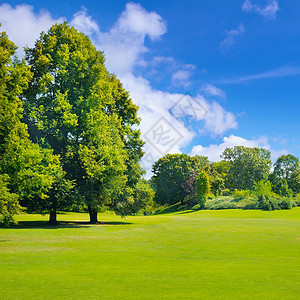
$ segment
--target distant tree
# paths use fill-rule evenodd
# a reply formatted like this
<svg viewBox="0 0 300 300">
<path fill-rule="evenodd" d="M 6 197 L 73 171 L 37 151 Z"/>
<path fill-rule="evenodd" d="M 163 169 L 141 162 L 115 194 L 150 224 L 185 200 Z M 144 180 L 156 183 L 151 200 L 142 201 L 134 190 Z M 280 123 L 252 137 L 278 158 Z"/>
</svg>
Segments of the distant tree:
<svg viewBox="0 0 300 300">
<path fill-rule="evenodd" d="M 273 191 L 280 196 L 288 197 L 292 195 L 293 193 L 293 192 L 289 187 L 286 179 L 282 178 L 278 178 L 273 185 Z"/>
<path fill-rule="evenodd" d="M 289 181 L 294 172 L 300 169 L 300 165 L 299 160 L 298 158 L 290 154 L 286 155 L 283 155 L 279 157 L 276 161 L 274 165 L 274 175 L 279 178 L 283 178 Z"/>
<path fill-rule="evenodd" d="M 294 195 L 296 195 L 300 193 L 300 171 L 298 168 L 291 176 L 289 180 L 289 188 L 293 191 Z"/>
<path fill-rule="evenodd" d="M 233 148 L 226 148 L 222 155 L 222 158 L 230 163 L 230 167 L 229 169 L 231 185 L 230 188 L 231 190 L 236 189 L 251 190 L 256 182 L 268 178 L 270 172 L 271 164 L 271 158 L 270 151 L 262 148 L 250 148 L 242 146 L 236 146 Z"/>
<path fill-rule="evenodd" d="M 201 171 L 198 176 L 196 186 L 197 184 L 197 198 L 200 205 L 200 208 L 204 208 L 207 197 L 210 191 L 209 176 L 205 171 Z"/>
<path fill-rule="evenodd" d="M 216 167 L 215 169 L 213 164 L 212 164 L 209 175 L 210 186 L 211 188 L 211 192 L 216 196 L 220 195 L 225 187 L 225 179 L 227 175 L 228 174 L 217 172 Z"/>
<path fill-rule="evenodd" d="M 144 179 L 140 179 L 135 186 L 133 193 L 131 193 L 132 197 L 130 205 L 127 207 L 123 207 L 120 209 L 125 209 L 125 211 L 131 210 L 130 211 L 131 216 L 140 212 L 146 213 L 150 212 L 153 208 L 153 200 L 155 195 L 155 191 L 151 188 L 150 184 Z M 127 202 L 124 203 L 128 203 L 128 200 Z"/>
<path fill-rule="evenodd" d="M 232 177 L 230 173 L 230 163 L 231 162 L 222 160 L 223 161 L 217 162 L 212 162 L 211 165 L 211 173 L 213 173 L 217 175 L 217 177 L 221 177 L 222 179 L 223 180 L 218 179 L 217 182 L 219 182 L 221 190 L 222 189 L 226 188 L 234 190 L 233 189 Z M 212 192 L 215 194 L 213 191 L 214 189 L 212 186 Z M 213 177 L 215 176 L 210 176 Z"/>
<path fill-rule="evenodd" d="M 153 172 L 152 183 L 156 192 L 155 197 L 155 201 L 160 204 L 174 204 L 178 202 L 183 203 L 187 194 L 185 183 L 191 178 L 192 182 L 196 178 L 197 174 L 201 169 L 205 168 L 209 168 L 209 162 L 207 157 L 201 157 L 199 156 L 191 157 L 185 154 L 168 154 L 158 160 L 153 166 Z"/>
<path fill-rule="evenodd" d="M 274 165 L 274 170 L 270 177 L 271 182 L 272 181 L 274 188 L 280 189 L 280 187 L 285 188 L 284 186 L 285 182 L 286 182 L 288 186 L 293 192 L 295 194 L 299 193 L 300 189 L 300 166 L 299 159 L 296 157 L 290 154 L 286 155 L 283 155 L 279 157 L 276 161 Z"/>
</svg>

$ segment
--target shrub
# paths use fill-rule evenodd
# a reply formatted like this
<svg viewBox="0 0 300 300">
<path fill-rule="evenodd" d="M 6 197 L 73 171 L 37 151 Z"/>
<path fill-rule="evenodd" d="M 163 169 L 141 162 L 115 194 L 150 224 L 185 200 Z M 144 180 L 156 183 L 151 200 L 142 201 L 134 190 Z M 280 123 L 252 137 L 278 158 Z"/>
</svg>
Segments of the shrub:
<svg viewBox="0 0 300 300">
<path fill-rule="evenodd" d="M 233 197 L 224 196 L 220 196 L 210 200 L 206 203 L 206 209 L 214 210 L 221 209 L 234 209 L 238 208 L 236 203 Z"/>
<path fill-rule="evenodd" d="M 278 209 L 280 209 L 280 207 L 277 199 L 273 198 L 268 197 L 270 196 L 260 195 L 258 198 L 258 208 L 263 210 L 270 211 Z"/>
<path fill-rule="evenodd" d="M 243 209 L 247 210 L 258 209 L 258 201 L 254 201 L 256 202 L 252 202 L 246 205 L 245 205 Z"/>
<path fill-rule="evenodd" d="M 233 194 L 233 197 L 238 200 L 243 200 L 241 199 L 249 198 L 251 196 L 251 192 L 248 190 L 238 190 L 236 189 Z"/>
<path fill-rule="evenodd" d="M 280 209 L 291 209 L 292 207 L 292 201 L 289 199 L 284 199 L 280 201 L 279 204 Z"/>
<path fill-rule="evenodd" d="M 225 190 L 221 190 L 223 191 L 221 192 L 223 196 L 231 196 L 232 192 L 228 189 L 223 189 Z"/>
</svg>

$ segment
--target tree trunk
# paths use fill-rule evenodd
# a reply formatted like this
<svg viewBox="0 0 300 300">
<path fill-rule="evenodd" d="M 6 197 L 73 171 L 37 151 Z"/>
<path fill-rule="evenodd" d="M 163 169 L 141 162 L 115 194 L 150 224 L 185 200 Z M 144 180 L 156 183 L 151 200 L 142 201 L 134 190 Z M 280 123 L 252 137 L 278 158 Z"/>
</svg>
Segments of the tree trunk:
<svg viewBox="0 0 300 300">
<path fill-rule="evenodd" d="M 90 218 L 90 223 L 92 224 L 96 224 L 98 223 L 97 214 L 97 209 L 93 208 L 90 206 L 88 206 L 88 210 Z"/>
<path fill-rule="evenodd" d="M 47 222 L 51 225 L 56 225 L 57 223 L 57 215 L 56 210 L 52 210 L 51 212 L 50 210 L 50 215 L 49 222 Z"/>
</svg>

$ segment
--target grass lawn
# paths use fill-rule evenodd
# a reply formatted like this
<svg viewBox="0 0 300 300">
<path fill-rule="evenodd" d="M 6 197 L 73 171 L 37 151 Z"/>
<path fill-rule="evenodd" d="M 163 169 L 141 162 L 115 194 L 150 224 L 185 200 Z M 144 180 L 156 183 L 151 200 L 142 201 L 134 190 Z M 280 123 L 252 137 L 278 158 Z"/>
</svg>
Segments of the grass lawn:
<svg viewBox="0 0 300 300">
<path fill-rule="evenodd" d="M 17 217 L 20 223 L 17 227 L 8 229 L 0 227 L 0 299 L 185 299 L 300 299 L 300 207 L 291 210 L 270 212 L 234 210 L 203 211 L 131 217 L 123 219 L 110 214 L 100 214 L 98 219 L 104 222 L 99 225 L 89 225 L 82 222 L 88 220 L 87 214 L 61 214 L 58 219 L 65 222 L 56 227 L 47 226 L 41 221 L 47 220 L 48 216 L 34 215 L 21 215 Z"/>
</svg>

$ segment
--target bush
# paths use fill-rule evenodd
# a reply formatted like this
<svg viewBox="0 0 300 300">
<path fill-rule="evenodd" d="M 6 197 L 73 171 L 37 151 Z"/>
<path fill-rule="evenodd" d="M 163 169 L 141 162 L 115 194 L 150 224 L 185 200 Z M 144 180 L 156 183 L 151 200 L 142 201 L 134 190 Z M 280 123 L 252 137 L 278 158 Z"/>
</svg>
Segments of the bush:
<svg viewBox="0 0 300 300">
<path fill-rule="evenodd" d="M 258 198 L 258 208 L 263 210 L 270 211 L 274 210 L 279 209 L 278 200 L 273 198 L 268 197 L 270 196 L 260 195 Z"/>
<path fill-rule="evenodd" d="M 233 197 L 238 200 L 243 200 L 241 199 L 249 198 L 251 196 L 251 192 L 248 190 L 235 190 L 233 194 Z"/>
<path fill-rule="evenodd" d="M 258 207 L 259 209 L 271 211 L 271 210 L 290 209 L 292 208 L 292 204 L 291 200 L 286 198 L 285 199 L 281 199 L 273 198 L 268 196 L 260 195 L 258 201 Z"/>
<path fill-rule="evenodd" d="M 212 193 L 210 192 L 207 196 L 208 199 L 214 199 L 216 196 Z"/>
<path fill-rule="evenodd" d="M 233 197 L 228 197 L 220 196 L 208 201 L 206 204 L 206 209 L 214 210 L 223 209 L 234 209 L 238 208 L 236 203 Z"/>
<path fill-rule="evenodd" d="M 258 209 L 258 202 L 256 201 L 257 202 L 252 202 L 246 205 L 245 205 L 243 209 L 248 210 Z"/>
<path fill-rule="evenodd" d="M 284 199 L 280 201 L 279 204 L 280 209 L 291 209 L 292 207 L 292 201 L 289 199 Z"/>
<path fill-rule="evenodd" d="M 225 190 L 221 190 L 223 191 L 221 192 L 223 196 L 231 196 L 232 192 L 228 189 L 223 189 Z"/>
</svg>

